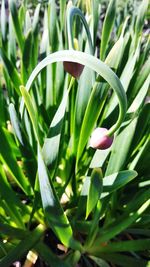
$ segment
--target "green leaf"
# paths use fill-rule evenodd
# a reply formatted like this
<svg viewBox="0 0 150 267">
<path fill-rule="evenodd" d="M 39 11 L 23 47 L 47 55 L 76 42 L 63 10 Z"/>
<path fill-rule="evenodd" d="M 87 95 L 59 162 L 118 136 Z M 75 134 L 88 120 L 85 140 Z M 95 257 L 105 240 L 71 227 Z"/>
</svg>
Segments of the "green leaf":
<svg viewBox="0 0 150 267">
<path fill-rule="evenodd" d="M 101 253 L 101 257 L 106 260 L 113 263 L 118 265 L 122 267 L 136 267 L 138 266 L 143 267 L 148 266 L 148 261 L 146 260 L 141 259 L 137 259 L 137 258 L 121 254 L 117 253 Z"/>
<path fill-rule="evenodd" d="M 0 147 L 0 151 L 2 159 L 2 160 L 6 165 L 8 169 L 8 170 L 18 185 L 25 193 L 25 194 L 30 195 L 31 193 L 31 189 L 29 183 L 27 179 L 23 173 L 23 172 L 17 163 L 16 156 L 15 158 L 14 152 L 8 141 L 5 131 L 4 132 L 3 128 L 0 128 L 0 134 L 1 138 Z M 9 150 L 9 154 L 8 152 Z"/>
<path fill-rule="evenodd" d="M 110 265 L 104 260 L 100 258 L 93 256 L 89 256 L 89 258 L 93 260 L 98 266 L 103 267 L 109 267 Z"/>
<path fill-rule="evenodd" d="M 87 109 L 86 107 L 85 114 L 83 120 L 81 129 L 78 143 L 77 158 L 77 164 L 79 159 L 79 158 L 81 155 L 86 144 L 95 125 L 102 109 L 105 101 L 106 95 L 108 91 L 108 86 L 101 83 L 95 83 L 94 87 L 91 94 L 90 98 L 87 104 Z"/>
<path fill-rule="evenodd" d="M 147 0 L 143 0 L 138 9 L 138 12 L 135 24 L 135 46 L 137 45 L 138 39 L 138 38 L 141 34 L 142 29 L 144 25 L 144 21 L 147 9 L 148 9 L 149 1 Z"/>
<path fill-rule="evenodd" d="M 50 40 L 51 50 L 52 52 L 56 51 L 58 42 L 57 39 L 58 39 L 57 32 L 57 19 L 56 8 L 56 4 L 54 0 L 52 0 L 50 1 L 49 10 L 49 34 Z"/>
<path fill-rule="evenodd" d="M 0 230 L 3 234 L 5 236 L 13 238 L 18 238 L 16 239 L 22 240 L 27 234 L 28 233 L 24 230 L 20 228 L 14 227 L 11 226 L 5 223 L 0 222 Z"/>
<path fill-rule="evenodd" d="M 40 17 L 39 18 L 41 4 L 38 4 L 36 7 L 33 18 L 32 29 L 33 27 L 33 34 L 36 34 L 38 30 L 38 25 Z"/>
<path fill-rule="evenodd" d="M 31 28 L 31 19 L 29 11 L 27 9 L 25 16 L 25 31 L 24 29 L 25 36 Z"/>
<path fill-rule="evenodd" d="M 96 206 L 101 194 L 102 190 L 102 184 L 103 186 L 102 179 L 102 173 L 100 169 L 96 168 L 97 169 L 94 169 L 91 176 L 91 180 L 89 190 L 87 201 L 86 214 L 86 219 L 95 207 Z"/>
<path fill-rule="evenodd" d="M 68 1 L 64 0 L 60 0 L 60 17 L 61 31 L 63 30 L 65 21 L 65 17 L 66 3 Z"/>
<path fill-rule="evenodd" d="M 14 64 L 15 66 L 16 62 L 16 58 L 17 54 L 16 49 L 16 45 L 15 34 L 14 30 L 13 23 L 11 15 L 9 15 L 9 38 L 8 47 L 8 51 L 9 57 Z"/>
<path fill-rule="evenodd" d="M 137 220 L 137 218 L 141 216 L 141 215 L 150 205 L 150 200 L 147 200 L 137 211 L 133 212 L 132 212 L 126 217 L 125 217 L 117 223 L 116 221 L 115 224 L 116 225 L 111 226 L 106 229 L 102 231 L 101 232 L 97 237 L 93 245 L 88 251 L 92 254 L 96 249 L 96 247 L 99 247 L 100 243 L 106 242 L 107 241 L 111 239 L 124 230 L 130 225 Z"/>
<path fill-rule="evenodd" d="M 22 51 L 23 51 L 24 41 L 23 35 L 20 23 L 19 21 L 17 8 L 16 3 L 14 0 L 9 0 L 9 5 L 12 18 L 15 31 L 18 43 L 21 50 Z"/>
<path fill-rule="evenodd" d="M 38 225 L 35 230 L 34 230 L 30 233 L 18 244 L 4 257 L 1 259 L 0 260 L 0 267 L 7 267 L 11 265 L 14 262 L 18 260 L 21 260 L 24 255 L 31 249 L 35 246 L 40 239 L 43 234 L 44 230 L 44 226 L 40 225 Z"/>
<path fill-rule="evenodd" d="M 1 5 L 1 15 L 0 13 L 1 17 L 1 22 L 0 20 L 1 24 L 1 31 L 2 39 L 4 43 L 7 41 L 7 24 L 6 13 L 5 6 L 5 2 L 6 1 L 2 0 Z"/>
<path fill-rule="evenodd" d="M 132 103 L 130 107 L 129 108 L 127 113 L 130 113 L 138 111 L 138 109 L 142 106 L 146 96 L 147 96 L 149 88 L 150 80 L 150 75 L 149 75 L 143 84 L 141 88 L 140 88 L 138 93 Z"/>
<path fill-rule="evenodd" d="M 11 123 L 13 127 L 14 133 L 19 141 L 20 145 L 19 148 L 24 158 L 22 159 L 27 175 L 32 186 L 34 189 L 34 185 L 35 179 L 37 166 L 36 159 L 35 155 L 31 146 L 29 142 L 29 138 L 26 135 L 22 129 L 21 124 L 18 119 L 16 111 L 14 105 L 11 103 L 9 106 L 9 111 Z"/>
<path fill-rule="evenodd" d="M 28 69 L 30 65 L 30 64 L 32 48 L 33 43 L 32 42 L 32 31 L 30 28 L 26 35 L 25 40 L 23 51 L 23 56 L 22 56 L 24 67 L 26 70 L 26 71 L 30 69 Z"/>
<path fill-rule="evenodd" d="M 44 162 L 40 147 L 38 147 L 38 172 L 40 188 L 41 195 L 43 207 L 45 212 L 45 215 L 50 227 L 51 227 L 60 240 L 65 246 L 70 247 L 76 250 L 81 250 L 81 244 L 75 240 L 74 240 L 71 226 L 61 206 L 50 179 L 49 179 L 47 170 Z"/>
<path fill-rule="evenodd" d="M 28 112 L 31 120 L 32 122 L 33 127 L 35 135 L 37 141 L 41 144 L 42 140 L 41 142 L 41 137 L 39 132 L 38 121 L 37 112 L 35 108 L 35 106 L 31 98 L 31 97 L 27 91 L 24 86 L 20 86 L 20 90 L 22 95 Z"/>
<path fill-rule="evenodd" d="M 60 105 L 53 119 L 49 128 L 48 135 L 44 142 L 43 149 L 43 153 L 44 161 L 45 161 L 47 165 L 54 163 L 58 156 L 61 134 L 63 123 L 66 107 L 68 98 L 68 94 L 69 92 L 67 91 L 64 96 Z"/>
<path fill-rule="evenodd" d="M 97 256 L 102 252 L 108 253 L 109 252 L 122 252 L 127 251 L 125 252 L 139 251 L 143 251 L 149 249 L 150 249 L 150 239 L 138 239 L 136 240 L 122 241 L 112 242 L 108 244 L 105 246 L 101 246 L 97 248 L 98 249 L 94 251 L 94 255 L 98 255 Z"/>
<path fill-rule="evenodd" d="M 13 191 L 8 181 L 7 180 L 4 170 L 1 164 L 0 167 L 0 180 L 1 178 L 0 194 L 2 199 L 5 200 L 10 211 L 10 215 L 18 227 L 22 228 L 26 227 L 24 225 L 20 211 L 18 209 L 26 211 L 25 210 L 23 206 L 23 205 L 19 199 Z"/>
<path fill-rule="evenodd" d="M 131 181 L 137 176 L 137 172 L 135 171 L 125 170 L 127 171 L 124 171 L 118 172 L 108 176 L 104 177 L 103 182 L 103 192 L 107 192 L 111 193 L 111 192 L 115 191 L 124 186 Z M 102 196 L 100 197 L 103 197 L 103 193 Z M 104 194 L 105 196 L 105 193 Z"/>
<path fill-rule="evenodd" d="M 106 59 L 105 58 L 106 51 L 110 36 L 110 34 L 112 30 L 114 24 L 116 11 L 116 0 L 111 0 L 109 3 L 106 13 L 103 25 L 102 32 L 101 40 L 100 55 L 100 59 L 102 60 Z"/>
<path fill-rule="evenodd" d="M 0 48 L 0 55 L 4 63 L 6 69 L 13 84 L 17 93 L 19 94 L 17 95 L 20 95 L 19 88 L 19 87 L 21 84 L 22 83 L 19 75 L 15 67 L 11 61 L 7 58 L 6 54 L 2 48 Z"/>
<path fill-rule="evenodd" d="M 41 257 L 50 267 L 53 262 L 53 267 L 69 267 L 69 265 L 62 260 L 53 253 L 47 245 L 42 242 L 39 242 L 35 247 L 35 249 L 40 257 Z"/>
<path fill-rule="evenodd" d="M 10 118 L 14 131 L 20 143 L 23 145 L 23 142 L 22 135 L 19 123 L 17 116 L 17 114 L 13 104 L 11 103 L 9 106 L 9 110 Z"/>
<path fill-rule="evenodd" d="M 150 79 L 148 78 L 149 74 L 150 64 L 150 59 L 149 57 L 142 67 L 140 71 L 137 75 L 138 75 L 138 80 L 137 78 L 133 86 L 132 84 L 132 88 L 133 87 L 130 91 L 131 91 L 129 98 L 130 103 L 132 103 L 134 100 L 137 94 L 140 94 L 141 88 L 143 87 L 146 80 L 146 79 Z"/>
</svg>

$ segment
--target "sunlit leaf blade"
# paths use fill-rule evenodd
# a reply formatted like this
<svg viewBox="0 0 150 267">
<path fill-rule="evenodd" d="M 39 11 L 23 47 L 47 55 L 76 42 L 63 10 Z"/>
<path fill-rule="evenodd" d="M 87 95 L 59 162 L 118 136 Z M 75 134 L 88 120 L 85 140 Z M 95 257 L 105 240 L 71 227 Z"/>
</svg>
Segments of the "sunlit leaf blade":
<svg viewBox="0 0 150 267">
<path fill-rule="evenodd" d="M 49 11 L 49 34 L 50 40 L 51 50 L 52 52 L 56 51 L 57 45 L 58 41 L 57 43 L 57 29 L 56 24 L 57 26 L 56 13 L 56 4 L 54 0 L 52 0 L 51 2 L 50 0 Z"/>
<path fill-rule="evenodd" d="M 68 91 L 67 91 L 64 96 L 60 105 L 50 125 L 48 135 L 44 142 L 43 149 L 43 156 L 45 161 L 47 165 L 51 164 L 56 160 L 58 156 L 60 140 L 61 136 L 61 132 L 66 108 L 68 96 Z"/>
<path fill-rule="evenodd" d="M 102 174 L 101 170 L 97 168 L 98 169 L 94 169 L 92 173 L 91 178 L 89 190 L 87 201 L 86 214 L 86 218 L 88 217 L 91 212 L 95 207 L 99 199 L 102 192 L 102 188 L 103 184 L 102 179 Z"/>
<path fill-rule="evenodd" d="M 2 0 L 1 5 L 1 11 L 0 16 L 1 14 L 1 21 L 0 19 L 1 25 L 1 33 L 3 42 L 5 43 L 7 38 L 7 22 L 6 13 L 5 6 L 5 2 L 6 1 Z"/>
<path fill-rule="evenodd" d="M 125 170 L 127 171 L 123 171 L 116 173 L 115 173 L 111 175 L 104 177 L 103 182 L 103 192 L 107 192 L 111 193 L 111 192 L 115 191 L 124 186 L 131 181 L 137 176 L 137 172 L 135 171 Z M 103 198 L 103 193 L 102 196 Z"/>
<path fill-rule="evenodd" d="M 32 122 L 33 127 L 35 135 L 37 141 L 41 143 L 41 137 L 39 131 L 38 123 L 37 112 L 35 108 L 35 106 L 31 98 L 31 97 L 25 88 L 26 87 L 21 86 L 20 89 L 22 95 L 27 109 L 31 120 Z"/>
<path fill-rule="evenodd" d="M 105 17 L 102 30 L 101 43 L 100 52 L 100 56 L 101 60 L 103 60 L 105 59 L 105 55 L 108 43 L 110 36 L 111 30 L 112 32 L 112 26 L 113 28 L 115 18 L 116 10 L 116 0 L 111 0 L 109 3 Z"/>
<path fill-rule="evenodd" d="M 38 172 L 40 188 L 41 195 L 43 207 L 45 212 L 46 218 L 48 222 L 50 227 L 54 230 L 55 233 L 63 244 L 68 247 L 70 247 L 74 249 L 81 249 L 81 247 L 80 243 L 75 240 L 74 240 L 71 226 L 61 206 L 50 179 L 49 180 L 48 174 L 43 158 L 40 147 L 38 147 Z"/>
<path fill-rule="evenodd" d="M 33 29 L 33 34 L 37 33 L 39 20 L 39 16 L 41 4 L 38 4 L 36 7 L 34 14 L 32 27 Z"/>
<path fill-rule="evenodd" d="M 143 0 L 138 9 L 138 13 L 136 18 L 135 27 L 135 47 L 137 44 L 138 38 L 141 33 L 144 23 L 144 20 L 146 12 L 148 8 L 149 2 L 148 0 Z"/>
<path fill-rule="evenodd" d="M 108 87 L 107 86 L 102 84 L 103 83 L 96 83 L 93 89 L 89 100 L 87 106 L 83 120 L 81 129 L 80 134 L 78 148 L 78 152 L 82 153 L 84 148 L 93 129 L 95 125 L 99 115 L 103 107 L 106 96 L 108 89 Z"/>
<path fill-rule="evenodd" d="M 9 105 L 9 109 L 10 117 L 15 133 L 20 143 L 23 145 L 23 141 L 20 127 L 19 122 L 18 120 L 16 111 L 13 104 L 12 103 Z"/>
<path fill-rule="evenodd" d="M 90 252 L 95 250 L 96 247 L 100 245 L 98 244 L 105 242 L 109 240 L 115 236 L 119 233 L 121 232 L 134 222 L 136 221 L 138 217 L 140 217 L 143 212 L 150 206 L 150 200 L 147 200 L 137 211 L 133 212 L 130 213 L 132 214 L 128 214 L 128 216 L 123 218 L 122 220 L 117 223 L 117 224 L 107 228 L 108 229 L 103 230 L 96 239 L 93 245 L 89 250 Z"/>
<path fill-rule="evenodd" d="M 98 266 L 103 267 L 109 267 L 109 264 L 104 260 L 100 258 L 93 256 L 89 256 L 89 258 L 93 260 Z"/>
<path fill-rule="evenodd" d="M 23 158 L 22 160 L 25 167 L 28 178 L 32 186 L 34 187 L 35 178 L 36 174 L 37 165 L 36 162 L 36 158 L 33 150 L 26 135 L 22 129 L 21 128 L 21 124 L 18 118 L 14 105 L 11 103 L 9 106 L 9 110 L 10 118 L 15 136 L 16 136 L 19 141 L 20 145 L 19 147 L 21 152 L 22 152 Z"/>
<path fill-rule="evenodd" d="M 23 51 L 24 42 L 23 33 L 22 35 L 21 24 L 20 26 L 18 15 L 16 3 L 14 0 L 9 0 L 10 11 L 11 13 L 12 18 L 15 31 L 18 43 L 20 47 L 21 51 Z"/>
</svg>

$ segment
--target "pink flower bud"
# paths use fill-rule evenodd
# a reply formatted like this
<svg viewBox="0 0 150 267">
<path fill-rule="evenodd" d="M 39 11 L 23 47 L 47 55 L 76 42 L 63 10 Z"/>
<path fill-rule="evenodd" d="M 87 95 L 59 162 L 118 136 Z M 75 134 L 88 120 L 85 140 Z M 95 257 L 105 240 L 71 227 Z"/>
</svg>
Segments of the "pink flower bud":
<svg viewBox="0 0 150 267">
<path fill-rule="evenodd" d="M 72 75 L 74 78 L 79 78 L 83 70 L 84 66 L 78 63 L 72 62 L 71 62 L 65 61 L 67 62 L 63 62 L 64 67 L 65 71 Z"/>
<path fill-rule="evenodd" d="M 98 127 L 99 128 L 96 128 L 93 132 L 91 136 L 90 142 L 90 146 L 95 149 L 99 149 L 104 150 L 108 148 L 112 145 L 113 139 L 114 138 L 107 135 L 108 130 L 106 128 L 102 128 Z"/>
</svg>

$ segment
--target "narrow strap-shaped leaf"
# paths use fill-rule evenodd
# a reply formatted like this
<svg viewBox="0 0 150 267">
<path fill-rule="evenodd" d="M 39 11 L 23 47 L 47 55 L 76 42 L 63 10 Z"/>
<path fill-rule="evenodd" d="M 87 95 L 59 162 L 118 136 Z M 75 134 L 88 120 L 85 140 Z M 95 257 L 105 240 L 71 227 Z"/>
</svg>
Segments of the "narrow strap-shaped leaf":
<svg viewBox="0 0 150 267">
<path fill-rule="evenodd" d="M 10 11 L 12 16 L 13 23 L 16 35 L 19 46 L 21 50 L 22 51 L 23 51 L 24 41 L 23 35 L 22 33 L 21 26 L 19 22 L 18 13 L 16 5 L 16 2 L 13 0 L 9 0 Z"/>
<path fill-rule="evenodd" d="M 36 7 L 33 18 L 33 25 L 32 23 L 33 30 L 33 34 L 36 34 L 38 29 L 39 16 L 41 4 L 38 4 Z"/>
<path fill-rule="evenodd" d="M 66 4 L 66 0 L 60 0 L 60 16 L 61 30 L 62 31 L 64 27 L 65 20 L 65 16 Z"/>
<path fill-rule="evenodd" d="M 9 106 L 9 110 L 11 125 L 12 123 L 14 133 L 19 141 L 20 146 L 19 147 L 22 154 L 24 158 L 23 161 L 24 166 L 27 173 L 27 175 L 32 186 L 34 189 L 34 185 L 35 179 L 37 166 L 36 162 L 36 158 L 32 147 L 31 146 L 29 142 L 29 137 L 27 137 L 23 130 L 22 130 L 20 121 L 19 121 L 14 105 L 11 103 Z"/>
<path fill-rule="evenodd" d="M 93 248 L 101 245 L 99 244 L 105 242 L 109 240 L 115 236 L 120 233 L 124 230 L 135 221 L 136 221 L 139 216 L 150 206 L 150 200 L 147 200 L 138 210 L 133 213 L 131 213 L 129 217 L 129 214 L 128 217 L 124 218 L 121 222 L 115 222 L 115 225 L 110 227 L 111 228 L 106 229 L 101 233 L 98 235 L 93 245 L 89 250 L 91 251 L 95 249 Z"/>
<path fill-rule="evenodd" d="M 130 113 L 138 111 L 138 108 L 139 110 L 141 106 L 142 106 L 146 96 L 147 96 L 150 82 L 150 73 L 149 75 L 145 81 L 143 85 L 140 89 L 138 93 L 132 103 L 130 107 L 129 108 L 127 113 Z"/>
<path fill-rule="evenodd" d="M 77 165 L 78 163 L 79 157 L 80 157 L 83 150 L 95 125 L 105 102 L 106 97 L 108 90 L 108 85 L 101 83 L 95 83 L 94 87 L 92 91 L 86 108 L 84 117 L 83 118 L 82 125 L 81 129 L 78 143 L 77 160 Z"/>
<path fill-rule="evenodd" d="M 110 252 L 114 252 L 135 251 L 141 251 L 145 250 L 150 249 L 150 239 L 139 239 L 135 240 L 112 242 L 111 243 L 106 245 L 107 246 L 102 246 L 95 248 L 94 255 L 98 255 L 97 256 L 101 253 L 99 252 L 106 252 L 106 253 Z"/>
<path fill-rule="evenodd" d="M 103 60 L 105 59 L 105 55 L 108 43 L 110 36 L 111 31 L 114 24 L 116 9 L 116 0 L 111 0 L 108 6 L 105 17 L 102 30 L 101 44 L 100 51 L 100 56 L 101 60 Z"/>
<path fill-rule="evenodd" d="M 101 253 L 101 256 L 99 256 L 107 261 L 111 262 L 118 265 L 122 267 L 138 267 L 136 266 L 144 267 L 148 265 L 148 260 L 145 260 L 137 258 L 130 256 L 125 255 L 120 253 Z"/>
<path fill-rule="evenodd" d="M 21 84 L 21 80 L 19 75 L 16 69 L 12 63 L 7 57 L 5 52 L 1 47 L 0 49 L 0 55 L 3 61 L 5 66 L 10 78 L 11 78 L 11 82 L 12 81 L 16 91 L 18 94 L 19 95 L 20 95 L 19 88 L 19 87 Z"/>
<path fill-rule="evenodd" d="M 48 174 L 43 158 L 41 150 L 41 149 L 38 145 L 38 172 L 40 188 L 41 195 L 43 207 L 45 212 L 46 218 L 50 226 L 63 244 L 68 247 L 70 247 L 76 250 L 81 250 L 81 245 L 78 241 L 74 240 L 73 235 L 72 229 L 68 220 L 61 206 L 51 181 L 48 176 Z"/>
<path fill-rule="evenodd" d="M 9 110 L 11 122 L 13 126 L 15 133 L 20 143 L 23 145 L 23 141 L 20 127 L 19 122 L 18 120 L 16 111 L 13 104 L 11 103 L 9 106 Z"/>
<path fill-rule="evenodd" d="M 0 259 L 0 267 L 7 267 L 11 265 L 14 262 L 18 260 L 21 260 L 24 255 L 32 248 L 33 248 L 40 239 L 42 236 L 45 229 L 44 226 L 40 225 L 38 225 L 34 231 L 26 236 L 23 240 L 10 251 L 4 258 Z"/>
<path fill-rule="evenodd" d="M 46 244 L 40 241 L 35 247 L 35 249 L 39 256 L 40 256 L 50 267 L 52 263 L 53 265 L 53 267 L 69 267 L 69 265 L 54 254 Z"/>
<path fill-rule="evenodd" d="M 0 175 L 1 183 L 0 190 L 0 194 L 2 198 L 7 204 L 9 208 L 11 211 L 12 217 L 14 220 L 14 221 L 18 227 L 22 228 L 26 227 L 24 225 L 20 211 L 17 209 L 20 208 L 20 210 L 24 210 L 25 212 L 23 205 L 19 199 L 16 195 L 16 194 L 12 189 L 9 183 L 8 182 L 3 168 L 1 164 L 0 166 Z"/>
<path fill-rule="evenodd" d="M 110 267 L 110 266 L 106 261 L 101 258 L 100 258 L 93 256 L 90 255 L 89 258 L 93 260 L 98 266 L 103 267 Z"/>
<path fill-rule="evenodd" d="M 39 133 L 38 121 L 37 112 L 34 105 L 30 95 L 29 94 L 25 88 L 26 87 L 21 86 L 20 89 L 22 95 L 25 102 L 25 104 L 29 113 L 30 118 L 32 122 L 33 127 L 35 135 L 37 141 L 41 144 L 42 140 L 41 142 L 41 137 Z"/>
<path fill-rule="evenodd" d="M 59 150 L 60 139 L 61 137 L 61 133 L 63 122 L 64 116 L 68 98 L 68 91 L 67 91 L 64 96 L 60 105 L 50 125 L 48 135 L 44 142 L 43 149 L 43 156 L 45 161 L 47 165 L 52 164 L 57 158 Z"/>
<path fill-rule="evenodd" d="M 32 54 L 31 55 L 32 49 L 32 44 L 33 46 L 32 39 L 33 41 L 32 36 L 32 32 L 31 27 L 27 33 L 26 38 L 25 36 L 25 41 L 24 45 L 22 58 L 24 67 L 27 73 L 28 73 L 30 64 L 31 64 L 30 61 Z"/>
<path fill-rule="evenodd" d="M 2 234 L 12 238 L 17 238 L 19 240 L 23 239 L 27 234 L 27 232 L 23 229 L 16 227 L 18 228 L 8 225 L 10 224 L 8 224 L 1 222 L 0 223 L 0 231 L 4 233 Z"/>
<path fill-rule="evenodd" d="M 1 138 L 0 147 L 0 151 L 2 159 L 2 160 L 6 165 L 10 173 L 16 182 L 19 186 L 25 193 L 25 194 L 30 195 L 31 193 L 31 189 L 29 183 L 27 179 L 23 173 L 23 172 L 17 163 L 17 161 L 13 151 L 7 139 L 7 137 L 4 130 L 1 127 L 0 130 L 0 134 Z M 9 150 L 9 154 L 8 152 Z"/>
<path fill-rule="evenodd" d="M 10 13 L 9 15 L 9 36 L 8 49 L 9 57 L 14 64 L 16 63 L 16 55 L 17 57 L 16 49 L 16 45 L 15 34 L 13 24 L 12 18 Z"/>
<path fill-rule="evenodd" d="M 102 173 L 100 169 L 97 168 L 93 170 L 91 177 L 90 185 L 89 190 L 87 201 L 86 214 L 86 219 L 88 216 L 95 207 L 100 197 L 102 190 Z"/>
<path fill-rule="evenodd" d="M 138 38 L 141 33 L 144 23 L 145 15 L 148 8 L 149 2 L 148 0 L 143 0 L 138 9 L 138 12 L 135 25 L 135 47 L 136 47 L 138 40 Z"/>
<path fill-rule="evenodd" d="M 137 176 L 137 172 L 135 171 L 125 170 L 127 171 L 124 171 L 118 172 L 108 176 L 104 177 L 103 182 L 103 192 L 107 192 L 111 193 L 111 192 L 115 191 L 124 186 L 131 181 Z M 102 195 L 103 197 L 103 194 Z"/>
<path fill-rule="evenodd" d="M 5 43 L 7 39 L 7 26 L 6 13 L 5 6 L 5 2 L 6 1 L 2 0 L 1 5 L 1 15 L 0 13 L 1 17 L 1 21 L 0 19 L 1 25 L 1 31 L 2 39 L 4 42 Z"/>
<path fill-rule="evenodd" d="M 58 39 L 57 32 L 57 19 L 56 8 L 56 4 L 54 0 L 51 0 L 49 6 L 49 34 L 50 40 L 51 50 L 52 52 L 56 51 L 58 42 L 57 39 Z"/>
</svg>

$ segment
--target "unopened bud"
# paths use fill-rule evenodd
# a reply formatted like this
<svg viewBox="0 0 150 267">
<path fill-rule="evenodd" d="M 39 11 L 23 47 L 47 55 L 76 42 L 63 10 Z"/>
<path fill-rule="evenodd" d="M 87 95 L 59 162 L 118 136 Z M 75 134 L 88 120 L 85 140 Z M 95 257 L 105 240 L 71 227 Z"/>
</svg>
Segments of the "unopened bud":
<svg viewBox="0 0 150 267">
<path fill-rule="evenodd" d="M 67 62 L 63 62 L 64 67 L 65 71 L 72 75 L 74 78 L 79 78 L 83 70 L 84 66 L 78 63 L 72 62 L 71 62 L 65 61 Z"/>
<path fill-rule="evenodd" d="M 108 148 L 112 145 L 113 139 L 114 138 L 107 135 L 108 131 L 106 128 L 102 128 L 98 127 L 99 128 L 96 128 L 93 132 L 91 136 L 90 142 L 90 146 L 95 149 L 99 149 L 104 150 Z"/>
</svg>

